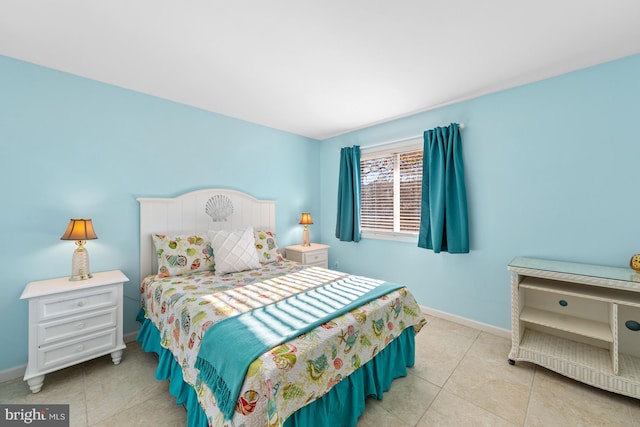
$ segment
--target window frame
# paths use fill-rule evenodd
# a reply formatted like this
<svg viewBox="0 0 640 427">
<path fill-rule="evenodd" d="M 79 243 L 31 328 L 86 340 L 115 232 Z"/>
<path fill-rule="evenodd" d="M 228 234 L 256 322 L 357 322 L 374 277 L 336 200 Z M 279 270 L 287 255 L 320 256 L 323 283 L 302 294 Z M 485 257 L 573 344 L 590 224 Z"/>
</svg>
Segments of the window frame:
<svg viewBox="0 0 640 427">
<path fill-rule="evenodd" d="M 399 153 L 419 150 L 423 151 L 424 145 L 423 138 L 419 135 L 418 137 L 396 142 L 387 143 L 368 147 L 361 147 L 361 155 L 360 162 L 369 158 L 387 155 L 394 155 Z M 370 239 L 389 240 L 413 243 L 417 243 L 419 232 L 397 231 L 371 230 L 363 229 L 361 224 L 361 236 L 364 239 Z M 394 211 L 393 218 L 394 222 L 399 222 L 399 208 L 394 202 Z M 394 189 L 399 175 L 399 169 L 394 166 Z M 362 206 L 361 208 L 361 222 L 362 224 Z M 394 198 L 400 195 L 396 196 L 394 191 Z M 361 179 L 361 186 L 362 184 L 362 176 Z"/>
</svg>

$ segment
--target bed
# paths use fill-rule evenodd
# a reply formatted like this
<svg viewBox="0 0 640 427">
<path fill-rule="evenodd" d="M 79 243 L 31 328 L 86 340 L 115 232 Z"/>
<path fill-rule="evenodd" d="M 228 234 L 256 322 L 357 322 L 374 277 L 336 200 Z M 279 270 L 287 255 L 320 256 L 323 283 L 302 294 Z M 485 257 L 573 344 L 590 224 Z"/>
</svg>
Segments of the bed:
<svg viewBox="0 0 640 427">
<path fill-rule="evenodd" d="M 419 332 L 425 320 L 415 299 L 405 287 L 322 268 L 302 265 L 283 258 L 275 233 L 275 202 L 256 199 L 241 192 L 224 189 L 204 189 L 172 198 L 140 198 L 140 248 L 141 306 L 138 316 L 141 328 L 137 338 L 144 350 L 158 354 L 157 380 L 170 379 L 170 393 L 187 409 L 189 426 L 255 427 L 274 426 L 354 426 L 363 411 L 366 397 L 381 398 L 394 379 L 405 375 L 414 362 L 414 335 Z"/>
</svg>

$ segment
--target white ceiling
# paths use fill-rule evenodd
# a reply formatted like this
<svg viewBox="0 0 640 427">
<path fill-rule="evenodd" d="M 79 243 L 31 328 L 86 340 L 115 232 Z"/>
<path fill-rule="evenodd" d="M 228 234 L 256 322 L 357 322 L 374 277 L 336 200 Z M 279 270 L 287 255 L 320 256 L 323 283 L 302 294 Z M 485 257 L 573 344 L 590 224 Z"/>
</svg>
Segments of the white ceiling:
<svg viewBox="0 0 640 427">
<path fill-rule="evenodd" d="M 640 0 L 317 0 L 0 0 L 0 54 L 308 137 L 322 139 L 381 122 L 630 55 L 640 52 Z"/>
</svg>

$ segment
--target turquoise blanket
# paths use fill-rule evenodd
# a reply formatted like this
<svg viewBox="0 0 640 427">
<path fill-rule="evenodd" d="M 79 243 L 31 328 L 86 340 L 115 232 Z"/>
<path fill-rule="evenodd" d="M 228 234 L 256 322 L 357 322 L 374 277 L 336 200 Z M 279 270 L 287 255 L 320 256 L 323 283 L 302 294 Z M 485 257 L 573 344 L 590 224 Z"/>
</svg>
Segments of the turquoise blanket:
<svg viewBox="0 0 640 427">
<path fill-rule="evenodd" d="M 268 350 L 362 305 L 404 286 L 356 277 L 349 277 L 293 296 L 279 302 L 252 310 L 219 322 L 211 326 L 205 333 L 202 340 L 195 366 L 199 371 L 200 379 L 213 391 L 217 402 L 226 419 L 231 419 L 249 365 L 257 358 Z"/>
</svg>

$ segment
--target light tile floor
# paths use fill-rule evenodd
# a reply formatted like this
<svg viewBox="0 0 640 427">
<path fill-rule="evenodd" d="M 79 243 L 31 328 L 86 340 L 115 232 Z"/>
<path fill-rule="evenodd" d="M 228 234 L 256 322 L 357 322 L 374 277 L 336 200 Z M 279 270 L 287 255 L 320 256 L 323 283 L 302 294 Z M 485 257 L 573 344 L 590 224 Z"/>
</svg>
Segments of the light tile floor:
<svg viewBox="0 0 640 427">
<path fill-rule="evenodd" d="M 511 367 L 507 362 L 510 340 L 437 318 L 428 317 L 428 323 L 416 339 L 416 363 L 407 377 L 396 380 L 382 401 L 368 400 L 365 412 L 360 419 L 358 427 L 396 426 L 401 427 L 454 426 L 640 426 L 640 401 L 593 388 L 522 361 Z M 186 413 L 169 394 L 167 381 L 157 381 L 154 377 L 156 357 L 142 351 L 138 343 L 129 343 L 121 364 L 115 367 L 108 356 L 47 375 L 42 392 L 33 395 L 21 378 L 0 384 L 0 403 L 70 403 L 71 426 L 109 427 L 114 426 L 184 426 Z"/>
</svg>

